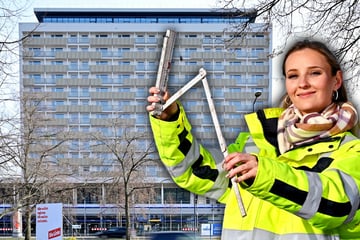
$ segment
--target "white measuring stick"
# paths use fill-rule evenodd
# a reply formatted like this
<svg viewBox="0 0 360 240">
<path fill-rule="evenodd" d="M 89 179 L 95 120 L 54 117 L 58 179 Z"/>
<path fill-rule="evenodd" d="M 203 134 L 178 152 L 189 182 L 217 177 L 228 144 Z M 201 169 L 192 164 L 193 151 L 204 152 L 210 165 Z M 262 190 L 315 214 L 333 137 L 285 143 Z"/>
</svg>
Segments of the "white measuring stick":
<svg viewBox="0 0 360 240">
<path fill-rule="evenodd" d="M 196 76 L 185 85 L 181 88 L 174 94 L 170 97 L 162 107 L 162 112 L 174 102 L 178 99 L 192 87 L 201 80 L 206 77 L 206 72 L 202 67 L 199 71 L 199 74 Z"/>
<path fill-rule="evenodd" d="M 168 79 L 171 66 L 171 63 L 174 46 L 175 42 L 176 32 L 172 30 L 168 29 L 164 37 L 160 60 L 158 68 L 157 78 L 156 80 L 155 87 L 156 87 L 160 90 L 160 94 L 155 94 L 156 96 L 160 96 L 161 100 L 167 89 Z M 162 111 L 161 112 L 162 104 L 160 103 L 155 103 L 153 104 L 155 108 L 151 113 L 152 115 L 156 115 L 156 116 L 160 115 Z"/>
<path fill-rule="evenodd" d="M 216 112 L 215 107 L 209 86 L 206 78 L 205 76 L 202 80 L 202 81 L 204 88 L 210 111 L 215 129 L 220 147 L 221 150 L 223 154 L 224 158 L 228 155 L 226 143 L 222 133 L 218 119 Z M 232 184 L 234 187 L 234 189 L 237 201 L 242 217 L 244 217 L 247 215 L 246 212 L 242 199 L 238 183 L 236 181 L 236 176 L 231 179 Z"/>
<path fill-rule="evenodd" d="M 177 91 L 174 95 L 170 97 L 162 107 L 162 112 L 169 106 L 183 95 L 187 91 L 193 86 L 200 81 L 202 81 L 206 96 L 211 115 L 217 136 L 221 151 L 223 153 L 224 159 L 228 155 L 226 143 L 222 133 L 216 112 L 214 103 L 212 98 L 210 89 L 206 77 L 206 73 L 205 69 L 201 68 L 198 75 Z M 236 181 L 236 176 L 231 179 L 232 184 L 234 187 L 236 197 L 238 204 L 242 217 L 246 217 L 246 211 L 242 199 L 238 183 Z"/>
</svg>

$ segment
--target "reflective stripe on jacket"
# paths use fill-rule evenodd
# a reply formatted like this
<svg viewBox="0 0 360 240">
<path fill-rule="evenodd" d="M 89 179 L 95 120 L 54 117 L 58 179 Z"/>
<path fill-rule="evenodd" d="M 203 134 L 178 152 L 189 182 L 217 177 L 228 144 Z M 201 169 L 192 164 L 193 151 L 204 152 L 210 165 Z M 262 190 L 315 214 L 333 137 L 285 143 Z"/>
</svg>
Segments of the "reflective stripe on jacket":
<svg viewBox="0 0 360 240">
<path fill-rule="evenodd" d="M 224 214 L 222 239 L 240 240 L 245 239 L 356 239 L 360 239 L 360 222 L 359 199 L 360 173 L 360 141 L 349 133 L 344 133 L 311 145 L 296 148 L 279 156 L 277 150 L 276 131 L 277 119 L 282 110 L 278 108 L 266 109 L 247 115 L 246 120 L 250 133 L 241 133 L 235 143 L 231 144 L 228 149 L 229 152 L 242 151 L 256 155 L 258 159 L 258 168 L 257 177 L 251 182 L 241 183 L 241 193 L 247 213 L 246 217 L 242 218 L 236 202 L 235 194 L 231 187 L 231 182 L 226 177 L 221 165 L 223 158 L 220 152 L 206 150 L 194 137 L 191 133 L 191 126 L 181 105 L 178 121 L 166 122 L 150 117 L 151 124 L 156 144 L 160 157 L 173 179 L 179 186 L 197 194 L 213 198 L 227 205 Z"/>
</svg>

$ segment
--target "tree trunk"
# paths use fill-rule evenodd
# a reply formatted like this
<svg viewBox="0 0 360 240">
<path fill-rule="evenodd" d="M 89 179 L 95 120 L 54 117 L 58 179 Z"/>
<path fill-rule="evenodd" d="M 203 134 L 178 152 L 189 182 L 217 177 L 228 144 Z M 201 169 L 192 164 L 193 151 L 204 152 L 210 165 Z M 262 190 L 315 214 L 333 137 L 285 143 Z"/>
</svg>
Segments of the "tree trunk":
<svg viewBox="0 0 360 240">
<path fill-rule="evenodd" d="M 31 240 L 31 215 L 32 209 L 30 207 L 26 207 L 25 216 L 26 227 L 25 236 L 24 240 Z"/>
<path fill-rule="evenodd" d="M 133 227 L 131 225 L 131 220 L 130 218 L 131 216 L 129 208 L 129 199 L 127 194 L 125 194 L 125 202 L 124 206 L 125 210 L 126 228 L 127 229 L 126 240 L 130 240 L 131 238 Z"/>
</svg>

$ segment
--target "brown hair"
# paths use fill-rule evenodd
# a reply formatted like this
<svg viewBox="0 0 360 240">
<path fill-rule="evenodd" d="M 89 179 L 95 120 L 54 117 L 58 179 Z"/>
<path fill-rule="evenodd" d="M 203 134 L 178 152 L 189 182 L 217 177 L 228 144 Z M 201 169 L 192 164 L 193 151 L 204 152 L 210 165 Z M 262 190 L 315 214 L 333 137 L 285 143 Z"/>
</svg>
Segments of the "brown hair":
<svg viewBox="0 0 360 240">
<path fill-rule="evenodd" d="M 306 39 L 298 41 L 293 45 L 289 49 L 285 55 L 283 60 L 282 67 L 282 72 L 285 77 L 285 63 L 290 54 L 296 51 L 307 49 L 311 49 L 317 51 L 325 57 L 331 68 L 331 72 L 334 77 L 338 71 L 342 71 L 339 63 L 336 57 L 328 47 L 323 43 L 318 41 Z M 347 94 L 346 90 L 343 83 L 342 83 L 340 87 L 337 91 L 337 97 L 333 98 L 333 102 L 338 102 L 336 103 L 344 102 L 348 102 Z M 282 104 L 285 109 L 292 104 L 290 99 L 286 93 L 282 99 Z"/>
</svg>

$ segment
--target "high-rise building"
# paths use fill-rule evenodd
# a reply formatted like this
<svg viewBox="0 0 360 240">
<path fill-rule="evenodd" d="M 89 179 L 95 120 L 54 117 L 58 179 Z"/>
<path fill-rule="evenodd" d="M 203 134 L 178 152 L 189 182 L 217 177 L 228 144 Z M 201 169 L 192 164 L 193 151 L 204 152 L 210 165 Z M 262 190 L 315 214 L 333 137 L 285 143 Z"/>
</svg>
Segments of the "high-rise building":
<svg viewBox="0 0 360 240">
<path fill-rule="evenodd" d="M 174 92 L 196 76 L 201 67 L 205 68 L 223 133 L 229 144 L 236 139 L 239 132 L 246 130 L 243 118 L 245 114 L 268 105 L 271 100 L 271 63 L 268 56 L 271 48 L 271 29 L 265 28 L 263 23 L 255 23 L 256 12 L 252 9 L 245 9 L 241 13 L 214 9 L 67 9 L 34 9 L 38 23 L 20 23 L 20 37 L 28 36 L 21 47 L 21 96 L 42 96 L 37 101 L 37 111 L 48 119 L 37 131 L 41 132 L 56 131 L 70 132 L 71 140 L 52 156 L 52 164 L 56 167 L 71 166 L 79 181 L 85 176 L 103 177 L 112 172 L 116 163 L 113 153 L 104 147 L 93 147 L 100 144 L 100 140 L 89 139 L 89 135 L 105 138 L 121 137 L 127 133 L 145 133 L 136 139 L 138 151 L 148 148 L 153 142 L 149 127 L 148 114 L 145 110 L 147 103 L 148 88 L 154 85 L 165 31 L 170 28 L 177 32 L 175 47 L 169 80 L 169 90 Z M 178 229 L 186 226 L 195 227 L 187 222 L 192 216 L 195 220 L 194 196 L 171 185 L 168 178 L 161 165 L 149 162 L 144 168 L 143 177 L 158 183 L 159 189 L 158 204 L 146 205 L 149 211 L 137 224 Z M 181 100 L 193 125 L 193 130 L 205 146 L 217 147 L 218 143 L 202 86 L 198 84 L 187 92 Z M 102 188 L 94 198 L 80 197 L 80 193 L 74 194 L 73 206 L 81 206 L 72 211 L 76 222 L 86 226 L 84 212 L 86 207 L 96 204 L 106 207 L 111 201 L 104 199 L 104 193 Z M 221 218 L 222 208 L 214 202 L 199 198 L 196 204 L 203 204 L 204 210 L 196 210 L 198 223 Z M 155 209 L 165 202 L 164 192 L 173 196 L 173 204 L 182 205 L 181 221 L 179 211 L 172 216 L 176 221 L 176 226 L 166 220 L 166 213 Z M 108 217 L 108 223 L 99 222 L 101 209 L 93 207 L 87 210 L 88 219 L 100 226 L 113 223 L 109 213 L 104 213 L 101 219 Z M 233 31 L 233 26 L 247 23 L 246 31 L 240 34 Z M 147 155 L 148 159 L 158 159 L 157 153 Z M 38 150 L 34 148 L 31 156 L 36 157 Z M 92 232 L 93 226 L 82 231 Z M 116 130 L 109 122 L 118 124 Z M 96 185 L 99 181 L 92 181 Z"/>
</svg>

